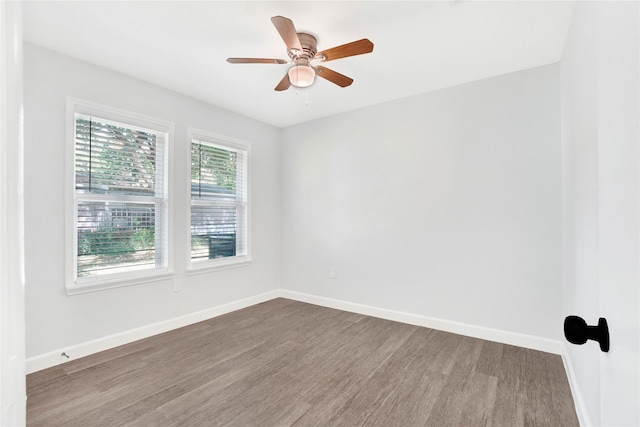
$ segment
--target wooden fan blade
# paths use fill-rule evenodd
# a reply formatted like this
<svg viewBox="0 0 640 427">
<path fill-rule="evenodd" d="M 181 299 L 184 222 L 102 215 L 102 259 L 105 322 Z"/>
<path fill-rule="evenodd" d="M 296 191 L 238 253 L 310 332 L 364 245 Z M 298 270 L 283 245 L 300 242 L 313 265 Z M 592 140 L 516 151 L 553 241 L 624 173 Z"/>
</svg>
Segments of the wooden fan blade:
<svg viewBox="0 0 640 427">
<path fill-rule="evenodd" d="M 325 79 L 341 87 L 347 87 L 353 83 L 353 79 L 344 75 L 322 66 L 315 67 L 316 75 Z"/>
<path fill-rule="evenodd" d="M 323 61 L 328 61 L 372 52 L 374 45 L 369 39 L 362 39 L 357 41 L 356 41 L 332 48 L 323 51 L 316 54 L 315 59 Z"/>
<path fill-rule="evenodd" d="M 274 25 L 285 43 L 288 49 L 302 51 L 302 48 L 297 32 L 293 23 L 290 19 L 280 16 L 275 16 L 270 19 Z"/>
<path fill-rule="evenodd" d="M 288 62 L 288 61 L 281 59 L 259 58 L 228 58 L 226 62 L 233 63 L 253 63 L 276 64 L 284 64 Z"/>
<path fill-rule="evenodd" d="M 287 73 L 275 88 L 275 91 L 283 91 L 288 89 L 291 85 L 289 78 L 288 73 Z"/>
</svg>

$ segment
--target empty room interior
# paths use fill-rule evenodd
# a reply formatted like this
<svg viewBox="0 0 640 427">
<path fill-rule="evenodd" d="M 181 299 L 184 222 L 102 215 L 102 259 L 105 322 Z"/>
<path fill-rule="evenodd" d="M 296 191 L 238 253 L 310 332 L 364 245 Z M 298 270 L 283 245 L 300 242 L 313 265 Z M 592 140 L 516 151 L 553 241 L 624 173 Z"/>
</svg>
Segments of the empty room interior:
<svg viewBox="0 0 640 427">
<path fill-rule="evenodd" d="M 444 1 L 375 1 L 141 1 L 6 1 L 1 4 L 3 126 L 1 175 L 2 425 L 65 426 L 353 425 L 640 426 L 640 3 L 636 1 Z"/>
</svg>

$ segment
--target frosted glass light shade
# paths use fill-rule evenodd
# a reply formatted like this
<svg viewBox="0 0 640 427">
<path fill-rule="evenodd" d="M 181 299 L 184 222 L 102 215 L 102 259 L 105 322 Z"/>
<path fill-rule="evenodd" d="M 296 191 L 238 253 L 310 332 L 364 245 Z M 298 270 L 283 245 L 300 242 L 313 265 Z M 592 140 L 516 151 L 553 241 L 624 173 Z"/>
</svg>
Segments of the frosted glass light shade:
<svg viewBox="0 0 640 427">
<path fill-rule="evenodd" d="M 309 66 L 303 65 L 298 65 L 291 68 L 288 72 L 290 82 L 293 86 L 300 87 L 304 88 L 309 86 L 314 83 L 315 76 L 315 72 L 313 68 Z"/>
</svg>

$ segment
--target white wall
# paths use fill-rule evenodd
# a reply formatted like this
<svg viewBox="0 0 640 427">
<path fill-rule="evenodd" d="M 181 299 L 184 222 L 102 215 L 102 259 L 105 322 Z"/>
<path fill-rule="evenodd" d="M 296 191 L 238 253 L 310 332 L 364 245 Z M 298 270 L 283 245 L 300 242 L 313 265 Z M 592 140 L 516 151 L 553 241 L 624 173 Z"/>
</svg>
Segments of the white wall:
<svg viewBox="0 0 640 427">
<path fill-rule="evenodd" d="M 577 4 L 561 63 L 564 227 L 564 243 L 563 314 L 581 316 L 590 324 L 595 324 L 600 316 L 608 319 L 612 346 L 608 353 L 602 353 L 594 341 L 578 347 L 565 343 L 571 382 L 584 425 L 640 426 L 640 254 L 639 113 L 640 44 L 639 33 L 640 9 L 637 2 L 584 2 Z"/>
<path fill-rule="evenodd" d="M 25 185 L 27 358 L 217 306 L 279 288 L 279 248 L 278 129 L 222 110 L 162 88 L 28 44 L 24 50 L 25 120 Z M 182 279 L 182 291 L 174 294 L 171 281 L 151 283 L 71 296 L 66 296 L 64 289 L 64 191 L 63 176 L 65 160 L 65 104 L 67 95 L 175 122 L 174 184 L 177 190 L 174 216 L 176 277 Z M 185 276 L 189 239 L 187 234 L 189 193 L 180 189 L 188 188 L 189 146 L 187 139 L 187 125 L 250 142 L 252 146 L 252 266 L 193 276 Z"/>
<path fill-rule="evenodd" d="M 317 296 L 556 340 L 561 338 L 561 204 L 559 67 L 551 65 L 449 88 L 287 128 L 282 131 L 282 234 L 283 256 L 282 279 L 284 288 Z M 336 267 L 337 279 L 329 279 L 329 267 Z"/>
</svg>

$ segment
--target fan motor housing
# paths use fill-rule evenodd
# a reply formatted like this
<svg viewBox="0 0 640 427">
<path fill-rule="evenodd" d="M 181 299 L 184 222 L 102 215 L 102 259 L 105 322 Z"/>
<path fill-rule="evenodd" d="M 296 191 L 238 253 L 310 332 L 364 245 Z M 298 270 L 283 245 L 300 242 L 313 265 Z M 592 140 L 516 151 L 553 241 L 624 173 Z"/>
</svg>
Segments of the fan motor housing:
<svg viewBox="0 0 640 427">
<path fill-rule="evenodd" d="M 310 62 L 315 56 L 317 52 L 317 41 L 316 37 L 310 34 L 306 33 L 297 33 L 300 43 L 302 47 L 302 52 L 298 52 L 297 50 L 292 50 L 288 49 L 288 56 L 293 60 L 300 59 L 305 59 Z"/>
</svg>

